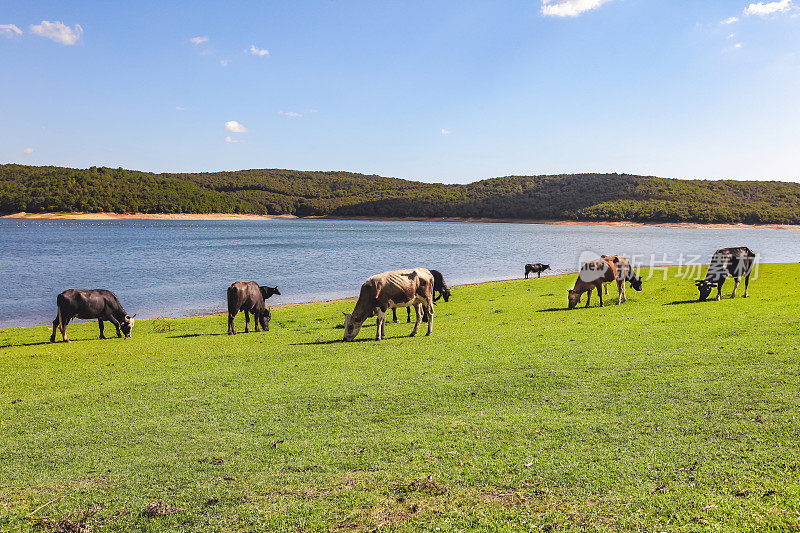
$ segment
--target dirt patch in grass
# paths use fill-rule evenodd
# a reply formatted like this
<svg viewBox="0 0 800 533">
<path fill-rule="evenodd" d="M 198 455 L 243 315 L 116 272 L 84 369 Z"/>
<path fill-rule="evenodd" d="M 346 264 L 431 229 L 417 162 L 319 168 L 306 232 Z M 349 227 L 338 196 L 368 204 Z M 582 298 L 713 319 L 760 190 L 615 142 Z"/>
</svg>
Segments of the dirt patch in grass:
<svg viewBox="0 0 800 533">
<path fill-rule="evenodd" d="M 186 510 L 184 508 L 176 507 L 172 507 L 162 500 L 158 500 L 148 504 L 142 512 L 143 515 L 151 518 L 164 516 Z"/>
<path fill-rule="evenodd" d="M 33 518 L 32 520 L 40 527 L 48 529 L 55 533 L 90 533 L 95 530 L 88 524 L 89 520 L 102 509 L 98 506 L 94 506 L 80 511 L 71 511 L 59 518 L 46 517 L 42 518 Z"/>
<path fill-rule="evenodd" d="M 49 499 L 48 497 L 53 497 L 57 496 L 62 498 L 72 493 L 101 486 L 110 486 L 107 479 L 103 476 L 96 476 L 43 487 L 30 487 L 13 491 L 4 496 L 0 497 L 0 507 L 6 510 L 12 510 L 27 505 L 34 509 Z M 43 494 L 46 498 L 40 498 Z"/>
<path fill-rule="evenodd" d="M 417 492 L 430 495 L 442 495 L 448 492 L 447 488 L 433 481 L 431 475 L 424 481 L 412 481 L 408 483 L 394 483 L 393 488 L 393 492 L 404 493 L 410 493 Z"/>
</svg>

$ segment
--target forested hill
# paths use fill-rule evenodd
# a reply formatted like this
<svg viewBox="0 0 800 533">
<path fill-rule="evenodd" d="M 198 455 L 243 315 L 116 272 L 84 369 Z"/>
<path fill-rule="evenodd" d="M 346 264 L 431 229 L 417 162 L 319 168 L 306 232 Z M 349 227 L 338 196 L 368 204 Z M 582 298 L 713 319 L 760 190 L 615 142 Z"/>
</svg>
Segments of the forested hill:
<svg viewBox="0 0 800 533">
<path fill-rule="evenodd" d="M 432 184 L 345 172 L 314 172 L 271 169 L 208 173 L 159 174 L 108 168 L 73 169 L 58 167 L 38 167 L 9 164 L 0 166 L 0 213 L 60 211 L 171 213 L 233 213 L 397 217 L 485 217 L 489 218 L 714 222 L 719 223 L 781 223 L 800 224 L 800 184 L 779 182 L 680 180 L 619 174 L 582 174 L 547 176 L 514 176 L 490 179 L 464 185 Z"/>
</svg>

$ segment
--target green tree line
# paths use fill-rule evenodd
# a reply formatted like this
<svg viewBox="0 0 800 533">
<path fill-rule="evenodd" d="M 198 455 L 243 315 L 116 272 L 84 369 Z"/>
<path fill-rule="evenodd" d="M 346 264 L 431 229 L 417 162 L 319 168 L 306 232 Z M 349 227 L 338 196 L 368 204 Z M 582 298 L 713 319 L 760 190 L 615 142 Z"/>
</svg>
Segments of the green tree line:
<svg viewBox="0 0 800 533">
<path fill-rule="evenodd" d="M 346 172 L 320 172 L 273 169 L 259 169 L 230 172 L 156 174 L 129 170 L 104 168 L 74 169 L 58 167 L 39 167 L 9 164 L 0 166 L 0 213 L 59 211 L 173 213 L 233 213 L 397 217 L 480 217 L 514 219 L 626 220 L 637 221 L 720 223 L 800 223 L 800 184 L 786 182 L 681 180 L 622 174 L 582 174 L 539 176 L 511 176 L 484 180 L 464 185 L 434 184 Z"/>
</svg>

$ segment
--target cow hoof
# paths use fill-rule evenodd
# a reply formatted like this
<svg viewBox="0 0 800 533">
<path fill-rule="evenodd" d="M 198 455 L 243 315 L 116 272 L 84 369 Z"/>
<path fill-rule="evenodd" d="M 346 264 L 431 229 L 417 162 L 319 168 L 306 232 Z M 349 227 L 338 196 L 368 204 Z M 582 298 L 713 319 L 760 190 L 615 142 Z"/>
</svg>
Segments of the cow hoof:
<svg viewBox="0 0 800 533">
<path fill-rule="evenodd" d="M 104 335 L 100 335 L 99 338 L 101 339 L 105 339 L 105 336 Z"/>
<path fill-rule="evenodd" d="M 748 298 L 748 294 L 746 292 L 743 296 L 743 298 Z"/>
</svg>

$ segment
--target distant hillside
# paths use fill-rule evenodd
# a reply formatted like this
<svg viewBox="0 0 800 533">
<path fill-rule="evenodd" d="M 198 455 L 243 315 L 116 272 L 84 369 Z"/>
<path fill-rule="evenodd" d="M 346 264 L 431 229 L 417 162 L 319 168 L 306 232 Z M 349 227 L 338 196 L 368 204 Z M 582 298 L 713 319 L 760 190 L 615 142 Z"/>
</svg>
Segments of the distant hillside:
<svg viewBox="0 0 800 533">
<path fill-rule="evenodd" d="M 779 182 L 680 180 L 619 174 L 585 174 L 546 176 L 514 176 L 490 179 L 464 185 L 432 184 L 345 172 L 313 172 L 271 169 L 208 173 L 158 174 L 107 168 L 73 169 L 57 167 L 36 167 L 10 164 L 0 166 L 0 212 L 89 211 L 164 213 L 235 213 L 399 217 L 478 217 L 519 219 L 613 220 L 716 223 L 761 223 L 800 224 L 800 184 Z"/>
</svg>

